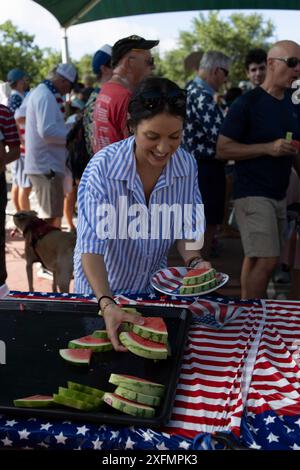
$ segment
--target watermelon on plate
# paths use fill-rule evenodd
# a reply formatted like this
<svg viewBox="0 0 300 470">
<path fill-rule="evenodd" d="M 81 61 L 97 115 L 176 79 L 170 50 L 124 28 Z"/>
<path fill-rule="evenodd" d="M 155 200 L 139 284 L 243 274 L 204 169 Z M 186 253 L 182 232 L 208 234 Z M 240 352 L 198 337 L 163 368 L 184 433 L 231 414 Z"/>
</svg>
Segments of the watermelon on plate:
<svg viewBox="0 0 300 470">
<path fill-rule="evenodd" d="M 135 416 L 147 418 L 152 418 L 155 414 L 154 408 L 132 401 L 126 399 L 122 397 L 118 396 L 113 393 L 104 393 L 104 402 L 114 408 L 124 413 L 129 414 Z"/>
<path fill-rule="evenodd" d="M 99 389 L 85 385 L 76 383 L 71 381 L 67 381 L 68 389 L 70 389 L 88 394 L 95 396 L 101 399 L 102 399 L 105 392 Z"/>
<path fill-rule="evenodd" d="M 133 332 L 122 332 L 119 336 L 120 341 L 128 350 L 134 354 L 145 358 L 154 359 L 166 359 L 168 354 L 168 350 L 165 344 L 152 341 L 145 339 Z"/>
<path fill-rule="evenodd" d="M 166 325 L 163 319 L 159 317 L 143 317 L 144 322 L 143 325 L 134 324 L 132 330 L 136 334 L 144 338 L 152 341 L 166 344 L 168 339 L 168 333 Z"/>
<path fill-rule="evenodd" d="M 53 403 L 53 398 L 52 396 L 40 395 L 33 395 L 35 396 L 24 397 L 26 398 L 15 399 L 13 402 L 15 407 L 26 407 L 33 408 L 38 407 L 38 408 L 51 406 Z"/>
<path fill-rule="evenodd" d="M 107 339 L 108 337 L 107 331 L 105 330 L 96 330 L 92 333 L 92 337 L 97 338 Z"/>
<path fill-rule="evenodd" d="M 197 268 L 193 269 L 190 269 L 184 276 L 182 281 L 184 285 L 191 285 L 200 284 L 207 281 L 214 279 L 216 275 L 216 270 L 213 268 Z"/>
<path fill-rule="evenodd" d="M 103 403 L 103 398 L 99 398 L 95 395 L 90 394 L 71 389 L 62 387 L 59 387 L 58 394 L 59 396 L 63 396 L 89 403 L 89 404 L 94 405 L 94 409 L 100 407 Z"/>
<path fill-rule="evenodd" d="M 107 338 L 98 338 L 91 335 L 90 335 L 83 337 L 69 341 L 68 346 L 70 348 L 90 348 L 92 351 L 97 352 L 101 352 L 108 351 L 113 349 L 113 347 L 109 339 Z"/>
<path fill-rule="evenodd" d="M 158 397 L 162 397 L 164 393 L 165 387 L 164 385 L 154 382 L 138 377 L 129 375 L 121 374 L 116 374 L 112 373 L 109 379 L 109 383 L 134 391 L 145 394 Z"/>
<path fill-rule="evenodd" d="M 91 358 L 92 354 L 92 350 L 90 349 L 60 349 L 59 352 L 60 356 L 67 361 L 73 364 L 80 365 L 89 365 Z"/>
<path fill-rule="evenodd" d="M 213 279 L 203 282 L 199 284 L 188 285 L 184 285 L 180 286 L 179 290 L 180 294 L 197 294 L 203 292 L 204 292 L 217 286 L 218 282 L 216 278 L 213 278 Z"/>
<path fill-rule="evenodd" d="M 95 409 L 95 405 L 84 401 L 80 400 L 67 396 L 63 396 L 59 394 L 53 394 L 53 399 L 54 403 L 84 411 L 88 411 L 93 410 Z"/>
</svg>

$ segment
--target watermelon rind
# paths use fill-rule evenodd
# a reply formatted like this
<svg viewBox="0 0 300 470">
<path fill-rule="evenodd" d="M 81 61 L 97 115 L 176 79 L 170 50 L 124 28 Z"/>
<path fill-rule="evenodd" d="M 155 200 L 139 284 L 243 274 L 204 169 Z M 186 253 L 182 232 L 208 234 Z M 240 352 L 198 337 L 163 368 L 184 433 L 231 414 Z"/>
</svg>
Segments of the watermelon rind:
<svg viewBox="0 0 300 470">
<path fill-rule="evenodd" d="M 112 373 L 109 379 L 109 383 L 113 384 L 117 386 L 148 395 L 159 397 L 161 397 L 164 395 L 165 387 L 164 385 L 157 383 L 141 378 L 127 375 L 123 374 L 116 374 Z"/>
<path fill-rule="evenodd" d="M 179 290 L 180 294 L 195 294 L 200 293 L 213 288 L 217 286 L 218 282 L 216 278 L 213 279 L 200 284 L 192 285 L 187 285 L 189 286 L 182 285 Z"/>
<path fill-rule="evenodd" d="M 69 407 L 84 411 L 88 411 L 93 410 L 96 408 L 93 404 L 79 400 L 70 397 L 64 396 L 57 394 L 53 394 L 53 399 L 54 403 L 55 403 Z"/>
<path fill-rule="evenodd" d="M 60 387 L 59 386 L 58 395 L 72 398 L 94 405 L 94 409 L 100 407 L 103 403 L 103 398 L 98 398 L 97 396 L 74 390 L 68 388 Z"/>
<path fill-rule="evenodd" d="M 73 349 L 83 348 L 86 349 L 90 349 L 95 352 L 103 352 L 108 351 L 114 349 L 110 340 L 106 338 L 97 338 L 90 335 L 87 336 L 79 338 L 69 341 L 68 346 L 68 348 Z"/>
<path fill-rule="evenodd" d="M 91 349 L 60 349 L 59 352 L 60 356 L 65 360 L 70 363 L 77 365 L 89 365 L 92 354 L 92 353 Z"/>
<path fill-rule="evenodd" d="M 129 390 L 120 386 L 119 385 L 113 393 L 117 395 L 132 401 L 134 401 L 138 403 L 147 405 L 152 407 L 156 407 L 160 405 L 160 398 L 158 397 L 153 396 L 140 393 L 135 391 Z"/>
<path fill-rule="evenodd" d="M 192 276 L 191 274 L 194 272 L 197 273 L 197 271 L 202 271 L 200 270 L 194 269 L 190 271 L 184 276 L 182 281 L 184 285 L 191 285 L 200 284 L 207 281 L 214 279 L 216 275 L 216 270 L 213 268 L 207 270 L 202 274 Z"/>
<path fill-rule="evenodd" d="M 159 317 L 143 317 L 145 322 L 143 325 L 133 324 L 132 331 L 143 338 L 148 339 L 152 341 L 161 343 L 166 344 L 168 339 L 168 334 L 167 329 L 165 323 L 163 319 Z M 156 328 L 152 326 L 152 322 L 157 324 L 160 323 Z M 160 330 L 158 329 L 159 325 L 161 328 Z"/>
<path fill-rule="evenodd" d="M 14 406 L 19 407 L 37 408 L 48 407 L 52 405 L 53 405 L 53 398 L 52 396 L 40 395 L 33 395 L 35 396 L 31 396 L 13 400 Z"/>
<path fill-rule="evenodd" d="M 155 414 L 154 408 L 128 400 L 124 398 L 111 393 L 106 392 L 104 395 L 104 402 L 114 408 L 124 413 L 132 415 L 137 417 L 148 418 L 152 418 Z"/>
<path fill-rule="evenodd" d="M 129 351 L 138 356 L 150 359 L 163 360 L 167 358 L 168 352 L 167 348 L 164 344 L 148 340 L 141 337 L 132 332 L 122 332 L 119 336 L 120 341 Z"/>
<path fill-rule="evenodd" d="M 98 397 L 99 399 L 103 399 L 103 396 L 105 392 L 99 389 L 85 385 L 76 383 L 71 381 L 67 381 L 68 389 L 69 389 L 92 395 Z"/>
<path fill-rule="evenodd" d="M 95 338 L 107 339 L 108 337 L 107 331 L 105 330 L 95 330 L 92 334 L 91 336 Z"/>
</svg>

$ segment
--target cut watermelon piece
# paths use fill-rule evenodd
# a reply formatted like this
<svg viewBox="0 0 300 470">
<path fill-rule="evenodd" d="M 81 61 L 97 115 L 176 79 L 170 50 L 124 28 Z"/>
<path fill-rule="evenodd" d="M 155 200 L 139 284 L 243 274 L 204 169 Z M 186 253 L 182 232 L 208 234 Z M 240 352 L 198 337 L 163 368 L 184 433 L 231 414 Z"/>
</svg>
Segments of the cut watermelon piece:
<svg viewBox="0 0 300 470">
<path fill-rule="evenodd" d="M 216 270 L 213 268 L 198 268 L 200 269 L 195 268 L 188 271 L 184 277 L 183 276 L 183 281 L 182 281 L 184 285 L 189 285 L 200 284 L 203 282 L 205 282 L 215 278 L 216 276 Z"/>
<path fill-rule="evenodd" d="M 136 334 L 144 338 L 152 341 L 167 344 L 168 334 L 166 325 L 163 319 L 159 317 L 143 317 L 144 322 L 143 325 L 134 324 L 132 330 Z"/>
<path fill-rule="evenodd" d="M 51 406 L 53 403 L 53 398 L 52 396 L 40 395 L 33 395 L 35 396 L 24 397 L 26 398 L 15 399 L 13 402 L 15 407 L 26 407 L 33 408 L 38 407 L 38 408 Z"/>
<path fill-rule="evenodd" d="M 109 339 L 107 338 L 97 338 L 91 335 L 90 335 L 83 337 L 69 341 L 68 346 L 70 348 L 90 348 L 92 351 L 97 352 L 101 352 L 108 351 L 113 349 L 113 347 Z"/>
<path fill-rule="evenodd" d="M 92 350 L 90 349 L 60 349 L 59 352 L 60 356 L 67 361 L 74 364 L 83 365 L 89 365 L 91 358 L 92 354 Z"/>
<path fill-rule="evenodd" d="M 216 278 L 207 281 L 200 284 L 190 285 L 182 285 L 179 290 L 180 294 L 195 294 L 200 293 L 213 288 L 217 286 L 218 282 Z"/>
<path fill-rule="evenodd" d="M 68 388 L 69 389 L 70 389 L 88 394 L 95 396 L 100 399 L 103 399 L 103 396 L 105 392 L 99 389 L 69 381 L 67 382 Z"/>
<path fill-rule="evenodd" d="M 131 401 L 119 396 L 112 393 L 104 393 L 104 402 L 116 409 L 124 413 L 139 417 L 152 418 L 155 414 L 154 408 Z"/>
<path fill-rule="evenodd" d="M 128 350 L 134 354 L 145 358 L 154 359 L 159 359 L 159 360 L 167 358 L 168 352 L 166 345 L 161 343 L 156 342 L 145 339 L 138 335 L 133 332 L 123 332 L 118 336 L 121 342 Z"/>
<path fill-rule="evenodd" d="M 148 395 L 159 397 L 163 396 L 165 388 L 164 385 L 154 382 L 141 378 L 129 375 L 121 374 L 111 374 L 109 379 L 109 383 L 134 391 Z"/>
<path fill-rule="evenodd" d="M 92 333 L 92 337 L 96 338 L 107 339 L 108 337 L 107 331 L 105 330 L 96 330 Z"/>
<path fill-rule="evenodd" d="M 114 392 L 117 395 L 132 401 L 134 401 L 138 403 L 147 405 L 152 407 L 156 407 L 160 405 L 160 398 L 158 397 L 153 396 L 144 394 L 130 390 L 127 389 L 120 386 L 118 386 Z"/>
<path fill-rule="evenodd" d="M 64 396 L 57 394 L 53 394 L 53 399 L 54 403 L 55 403 L 69 407 L 84 411 L 88 411 L 93 410 L 96 408 L 93 404 L 79 400 L 70 397 Z"/>
<path fill-rule="evenodd" d="M 69 389 L 70 388 L 59 387 L 58 395 L 67 397 L 85 402 L 89 404 L 94 405 L 94 408 L 99 408 L 103 403 L 103 398 L 99 399 L 96 395 L 89 394 L 75 390 Z"/>
</svg>

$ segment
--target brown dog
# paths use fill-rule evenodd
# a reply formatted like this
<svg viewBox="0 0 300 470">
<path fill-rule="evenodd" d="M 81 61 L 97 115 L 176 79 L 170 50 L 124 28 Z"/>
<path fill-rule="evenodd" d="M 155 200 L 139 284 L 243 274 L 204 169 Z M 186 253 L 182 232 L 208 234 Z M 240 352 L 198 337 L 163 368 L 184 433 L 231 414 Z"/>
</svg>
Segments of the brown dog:
<svg viewBox="0 0 300 470">
<path fill-rule="evenodd" d="M 36 212 L 32 211 L 20 211 L 13 215 L 14 222 L 18 230 L 22 231 L 25 241 L 26 269 L 29 287 L 29 291 L 33 291 L 33 263 L 37 262 L 41 262 L 45 268 L 53 272 L 53 292 L 57 292 L 57 286 L 61 292 L 69 292 L 69 286 L 73 271 L 73 256 L 76 240 L 76 235 L 72 233 L 64 232 L 51 226 L 37 216 Z"/>
</svg>

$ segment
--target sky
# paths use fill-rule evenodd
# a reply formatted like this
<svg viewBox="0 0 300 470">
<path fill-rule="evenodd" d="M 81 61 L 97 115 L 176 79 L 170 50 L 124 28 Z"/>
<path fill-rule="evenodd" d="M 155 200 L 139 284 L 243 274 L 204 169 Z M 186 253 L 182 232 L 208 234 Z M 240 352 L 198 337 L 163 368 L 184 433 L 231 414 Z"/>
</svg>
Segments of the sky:
<svg viewBox="0 0 300 470">
<path fill-rule="evenodd" d="M 159 53 L 163 55 L 166 51 L 176 48 L 180 31 L 188 31 L 192 29 L 192 19 L 198 16 L 198 11 L 190 11 L 191 12 L 170 13 L 143 15 L 97 21 L 71 27 L 68 31 L 69 41 L 69 49 L 71 57 L 77 60 L 85 54 L 92 54 L 105 43 L 112 44 L 121 38 L 133 34 L 137 34 L 149 39 L 160 39 Z M 31 0 L 0 0 L 0 23 L 10 20 L 20 29 L 34 35 L 36 44 L 40 47 L 50 47 L 57 50 L 61 50 L 61 32 L 58 21 L 52 14 Z M 268 10 L 258 10 L 266 20 L 271 18 L 276 28 L 274 40 L 290 39 L 300 43 L 300 11 Z M 227 18 L 234 10 L 223 10 L 220 16 Z M 239 10 L 245 13 L 254 13 L 250 10 Z"/>
</svg>

